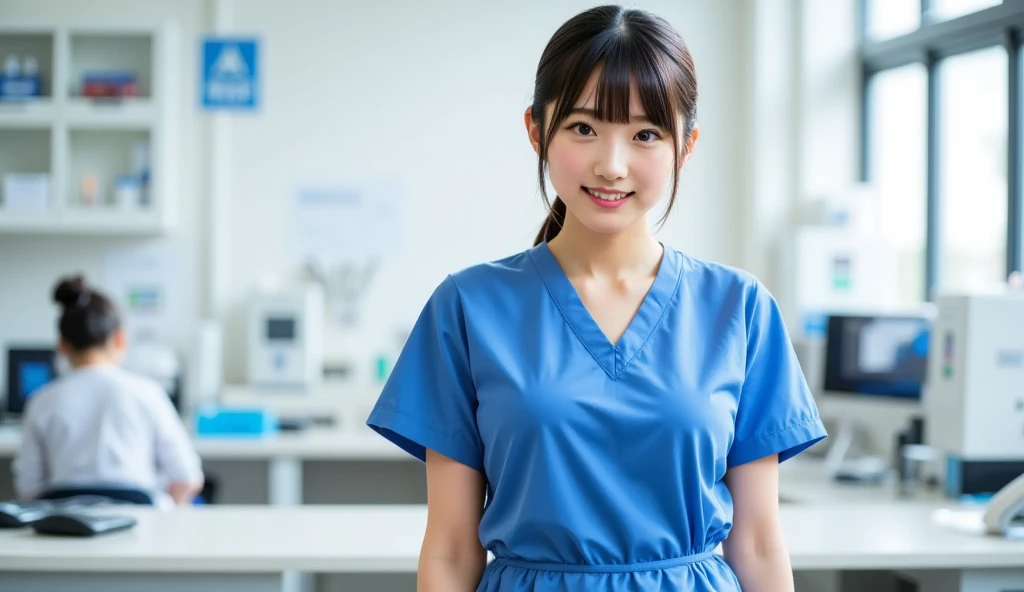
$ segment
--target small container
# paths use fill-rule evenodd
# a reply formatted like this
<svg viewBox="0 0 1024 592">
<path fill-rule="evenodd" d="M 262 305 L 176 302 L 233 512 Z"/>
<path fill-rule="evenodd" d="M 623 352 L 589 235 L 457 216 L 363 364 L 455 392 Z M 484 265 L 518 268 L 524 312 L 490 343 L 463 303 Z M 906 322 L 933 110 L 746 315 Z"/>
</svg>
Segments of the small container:
<svg viewBox="0 0 1024 592">
<path fill-rule="evenodd" d="M 82 178 L 80 188 L 80 200 L 82 205 L 90 207 L 96 205 L 99 200 L 100 193 L 100 184 L 98 176 L 94 174 L 87 174 Z"/>
<path fill-rule="evenodd" d="M 21 75 L 21 66 L 17 55 L 11 54 L 5 58 L 3 69 L 3 75 L 10 77 L 17 77 Z"/>
<path fill-rule="evenodd" d="M 115 189 L 115 202 L 118 207 L 123 210 L 133 210 L 137 208 L 141 205 L 141 189 L 140 184 L 137 178 L 131 175 L 122 175 L 117 178 Z"/>
</svg>

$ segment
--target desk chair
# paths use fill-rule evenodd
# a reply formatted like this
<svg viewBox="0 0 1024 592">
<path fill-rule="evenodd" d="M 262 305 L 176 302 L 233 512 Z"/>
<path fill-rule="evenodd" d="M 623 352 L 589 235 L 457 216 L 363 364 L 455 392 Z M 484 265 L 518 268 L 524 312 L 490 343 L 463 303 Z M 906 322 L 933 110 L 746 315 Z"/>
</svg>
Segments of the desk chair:
<svg viewBox="0 0 1024 592">
<path fill-rule="evenodd" d="M 98 496 L 108 498 L 114 501 L 138 505 L 155 505 L 152 495 L 143 489 L 128 487 L 69 487 L 67 488 L 57 488 L 45 492 L 38 498 L 44 500 L 56 500 L 79 496 Z"/>
</svg>

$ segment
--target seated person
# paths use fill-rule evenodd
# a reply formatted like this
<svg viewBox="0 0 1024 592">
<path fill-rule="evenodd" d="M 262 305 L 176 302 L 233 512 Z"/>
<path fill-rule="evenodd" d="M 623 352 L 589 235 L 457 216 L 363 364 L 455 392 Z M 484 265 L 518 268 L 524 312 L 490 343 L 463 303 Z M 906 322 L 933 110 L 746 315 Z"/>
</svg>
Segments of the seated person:
<svg viewBox="0 0 1024 592">
<path fill-rule="evenodd" d="M 56 489 L 109 487 L 136 488 L 149 492 L 158 507 L 190 504 L 204 484 L 200 460 L 167 394 L 156 382 L 119 367 L 125 350 L 125 337 L 117 311 L 108 297 L 88 287 L 79 275 L 59 282 L 53 297 L 63 308 L 59 323 L 60 336 L 59 349 L 70 364 L 71 371 L 38 390 L 26 404 L 21 445 L 13 464 L 15 488 L 20 499 L 33 499 Z"/>
</svg>

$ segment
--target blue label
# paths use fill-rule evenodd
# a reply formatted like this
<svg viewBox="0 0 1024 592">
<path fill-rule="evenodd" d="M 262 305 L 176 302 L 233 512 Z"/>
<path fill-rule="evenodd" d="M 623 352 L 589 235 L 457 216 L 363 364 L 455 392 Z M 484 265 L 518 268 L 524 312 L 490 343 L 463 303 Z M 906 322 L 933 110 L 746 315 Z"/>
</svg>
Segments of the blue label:
<svg viewBox="0 0 1024 592">
<path fill-rule="evenodd" d="M 201 102 L 204 109 L 254 110 L 258 104 L 259 79 L 258 74 L 258 45 L 256 39 L 232 38 L 209 38 L 202 41 Z"/>
</svg>

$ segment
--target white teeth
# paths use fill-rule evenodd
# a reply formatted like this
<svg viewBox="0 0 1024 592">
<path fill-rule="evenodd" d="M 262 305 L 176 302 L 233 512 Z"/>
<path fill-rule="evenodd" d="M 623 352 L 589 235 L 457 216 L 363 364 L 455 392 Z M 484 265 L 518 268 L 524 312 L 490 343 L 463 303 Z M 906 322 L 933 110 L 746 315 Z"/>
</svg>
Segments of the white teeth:
<svg viewBox="0 0 1024 592">
<path fill-rule="evenodd" d="M 628 196 L 628 194 L 608 194 L 597 192 L 588 188 L 585 188 L 588 193 L 593 196 L 606 201 L 617 201 L 622 199 Z"/>
</svg>

